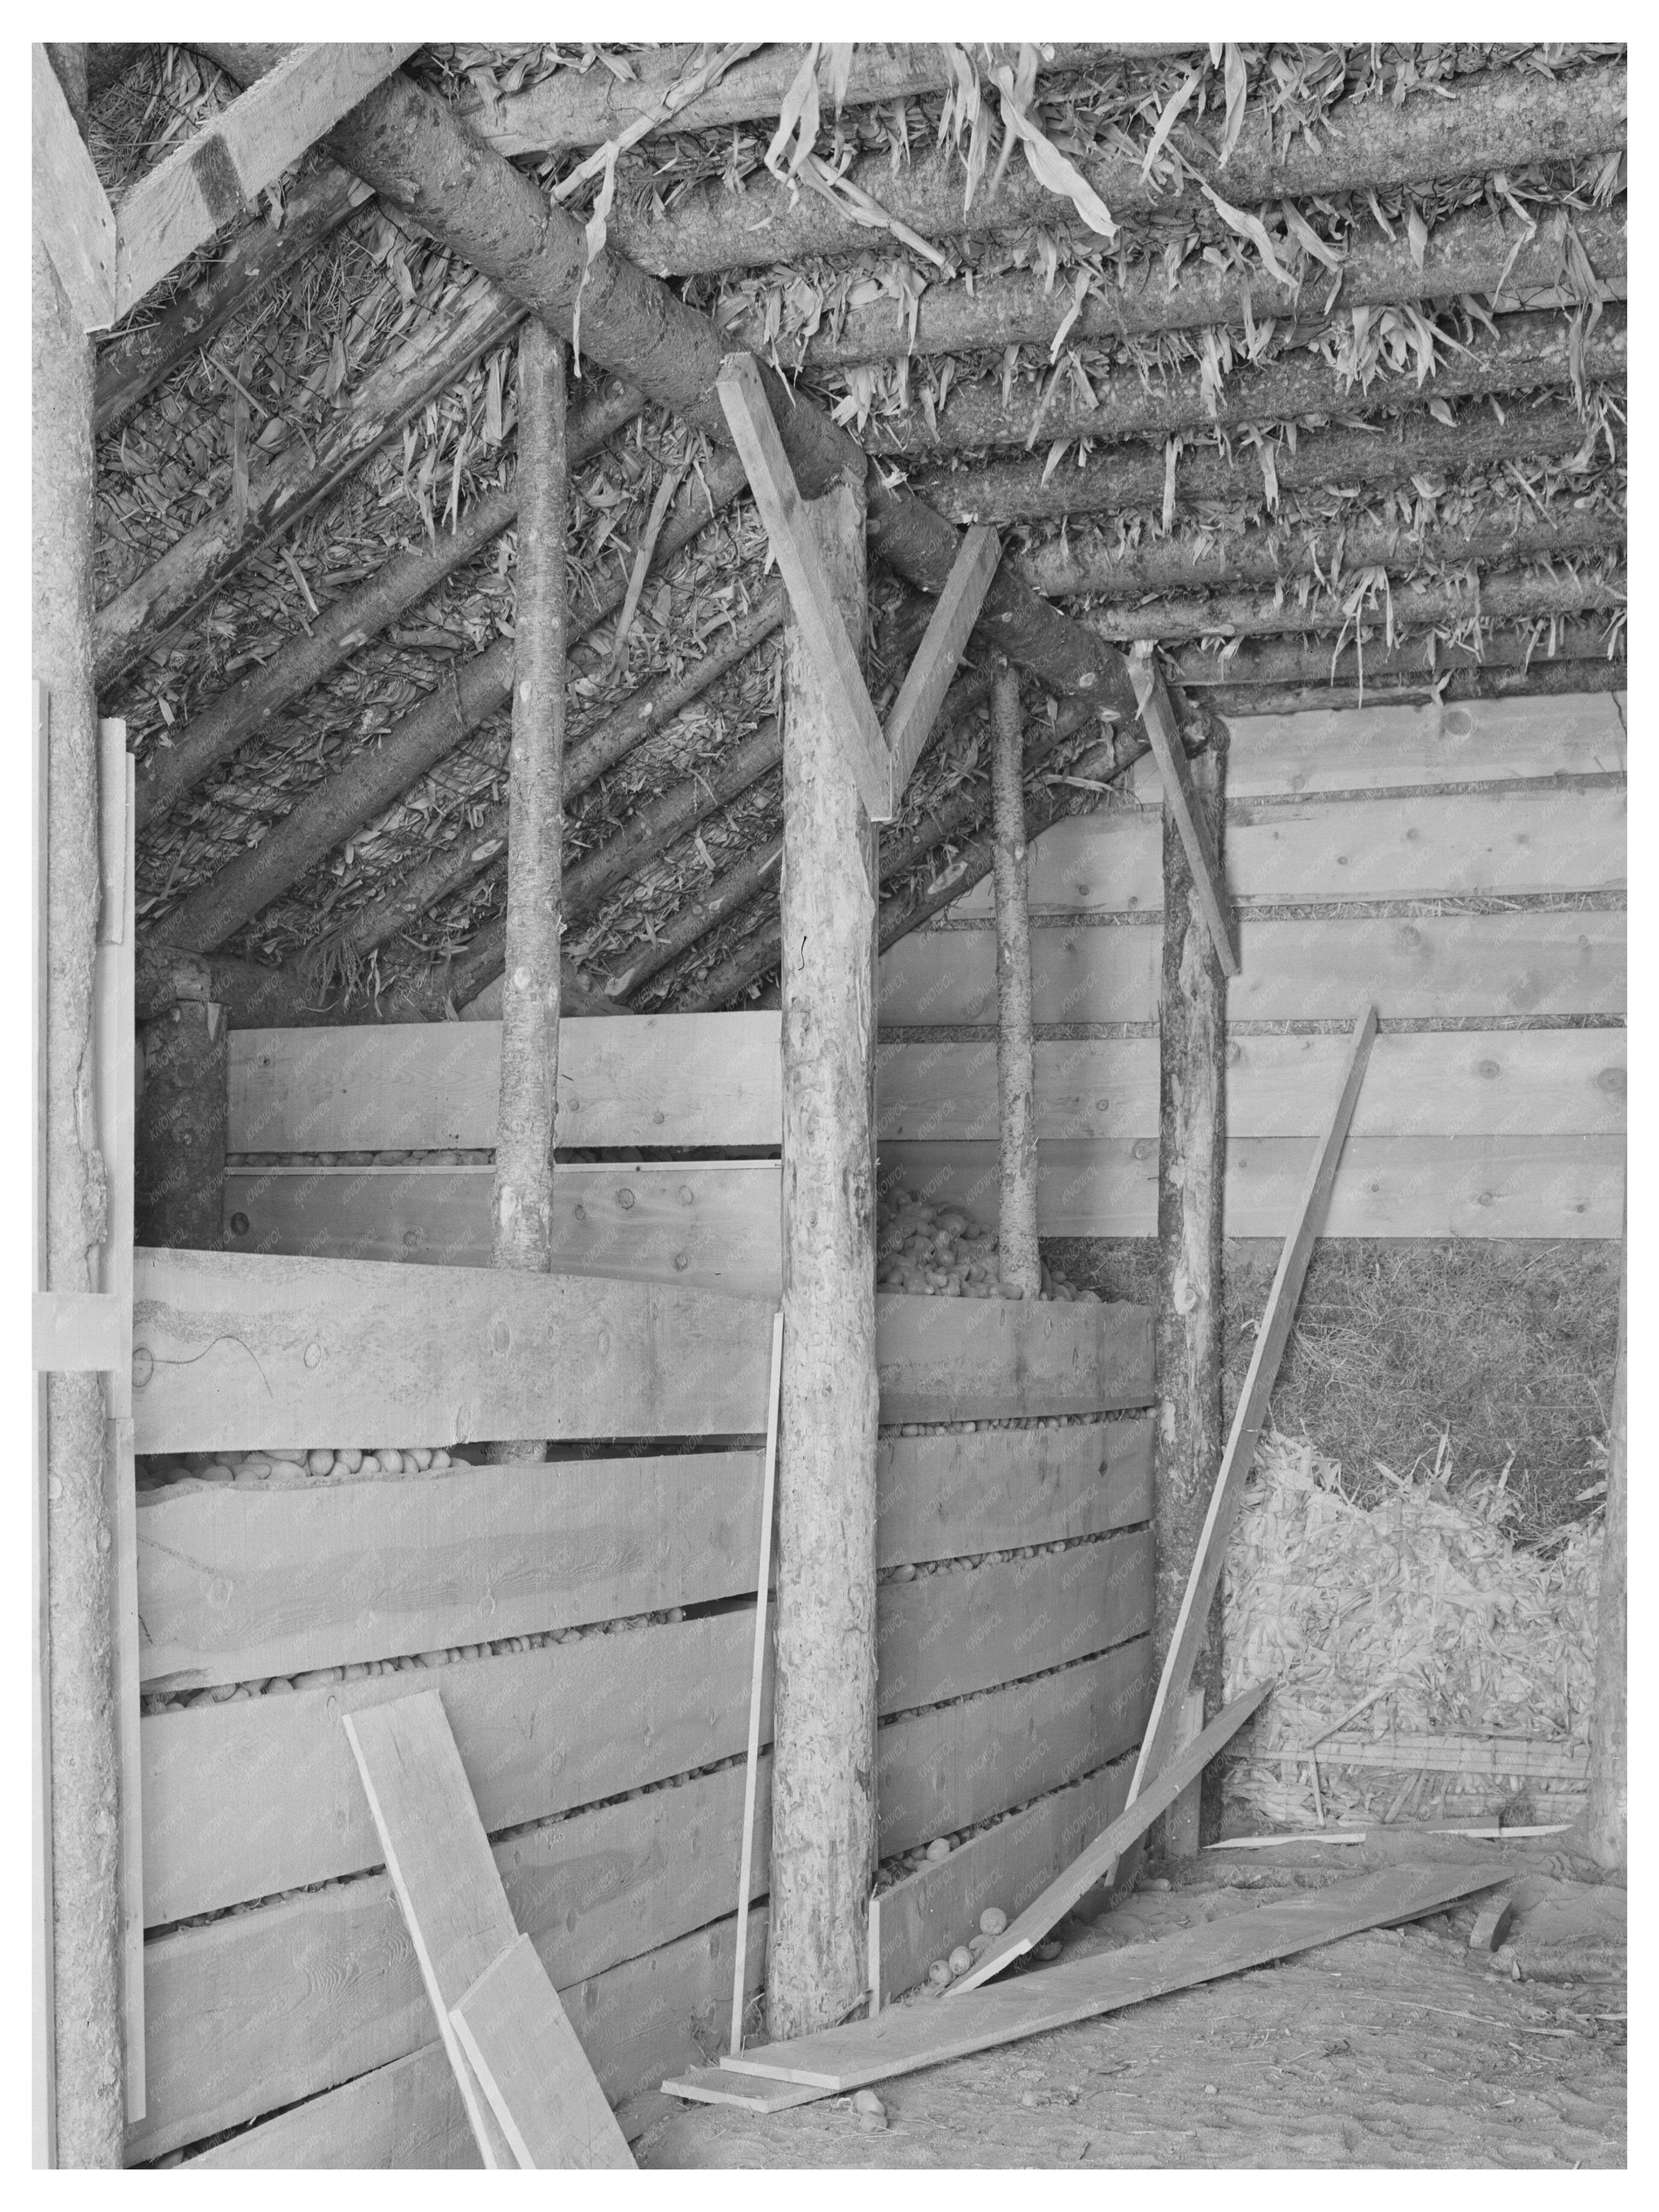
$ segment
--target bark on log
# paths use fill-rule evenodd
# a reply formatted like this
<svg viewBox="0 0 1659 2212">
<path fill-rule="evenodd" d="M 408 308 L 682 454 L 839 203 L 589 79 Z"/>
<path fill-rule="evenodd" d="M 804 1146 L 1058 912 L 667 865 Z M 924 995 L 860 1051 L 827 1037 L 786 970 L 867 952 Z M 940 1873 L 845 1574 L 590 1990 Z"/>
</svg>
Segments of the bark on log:
<svg viewBox="0 0 1659 2212">
<path fill-rule="evenodd" d="M 1200 191 L 1208 181 L 1234 206 L 1402 185 L 1448 173 L 1449 148 L 1455 174 L 1477 175 L 1601 151 L 1625 143 L 1627 67 L 1617 62 L 1593 64 L 1555 81 L 1510 69 L 1455 80 L 1447 98 L 1426 88 L 1401 107 L 1377 100 L 1340 102 L 1318 139 L 1277 131 L 1254 100 L 1225 167 L 1220 165 L 1219 131 L 1177 123 L 1171 136 L 1185 168 L 1174 187 L 1146 173 L 1139 145 L 1085 157 L 1076 164 L 1115 217 L 1153 212 L 1167 222 L 1179 212 L 1225 236 Z M 674 276 L 869 252 L 872 234 L 821 194 L 761 172 L 745 179 L 737 198 L 722 179 L 697 186 L 665 209 L 630 195 L 610 226 L 617 249 L 643 267 Z M 964 166 L 960 155 L 925 150 L 896 173 L 886 153 L 866 154 L 852 163 L 848 179 L 894 218 L 932 241 L 1013 235 L 1036 227 L 1075 234 L 1084 228 L 1073 210 L 1016 156 L 994 191 L 983 184 L 964 208 Z M 482 136 L 501 144 L 480 113 L 472 118 Z"/>
<path fill-rule="evenodd" d="M 558 1072 L 563 814 L 561 785 L 565 702 L 567 523 L 566 380 L 562 343 L 533 318 L 521 332 L 518 362 L 520 506 L 517 546 L 507 881 L 498 1122 L 492 1202 L 492 1264 L 520 1273 L 551 1272 L 554 1132 Z M 501 1464 L 545 1458 L 545 1438 L 492 1443 L 488 1457 Z"/>
<path fill-rule="evenodd" d="M 1255 715 L 1273 715 L 1400 703 L 1419 703 L 1436 697 L 1449 704 L 1468 700 L 1620 692 L 1628 690 L 1628 663 L 1602 659 L 1534 662 L 1528 667 L 1463 668 L 1437 680 L 1422 676 L 1367 684 L 1363 696 L 1353 686 L 1322 684 L 1215 686 L 1202 696 L 1228 720 Z"/>
<path fill-rule="evenodd" d="M 730 340 L 704 315 L 608 248 L 588 262 L 584 225 L 545 201 L 535 183 L 483 148 L 455 116 L 400 74 L 388 80 L 346 118 L 329 143 L 336 156 L 427 230 L 562 331 L 580 295 L 583 356 L 629 377 L 652 397 L 728 449 L 731 434 L 714 386 Z M 987 597 L 981 623 L 986 636 L 1061 695 L 1087 694 L 1111 703 L 1127 720 L 1136 709 L 1122 657 L 1032 593 L 1003 565 Z M 957 551 L 957 533 L 906 489 L 870 468 L 865 477 L 871 548 L 915 586 L 936 594 L 945 586 Z M 862 452 L 814 399 L 789 393 L 774 370 L 762 368 L 770 403 L 802 496 L 811 498 L 866 463 Z M 204 49 L 240 82 L 270 65 L 271 49 L 212 46 Z"/>
<path fill-rule="evenodd" d="M 867 1907 L 876 1863 L 876 1453 L 874 1048 L 875 838 L 810 659 L 792 623 L 785 728 L 782 1013 L 783 1355 L 777 1488 L 779 1520 L 767 2008 L 774 2040 L 811 2033 L 843 2019 L 867 1990 Z M 855 483 L 825 494 L 805 512 L 849 634 L 861 650 L 866 617 L 864 503 Z"/>
<path fill-rule="evenodd" d="M 100 900 L 98 732 L 92 666 L 90 583 L 93 543 L 92 344 L 79 329 L 37 230 L 32 239 L 32 672 L 49 694 L 42 1006 L 46 1194 L 43 1229 L 46 1288 L 75 1294 L 100 1288 L 94 1261 L 105 1230 L 106 1198 L 93 1086 L 93 973 Z M 120 2167 L 125 2113 L 119 1960 L 118 1775 L 112 1678 L 112 1539 L 106 1490 L 106 1419 L 103 1385 L 96 1373 L 56 1373 L 46 1378 L 46 1496 L 40 1534 L 47 1629 L 46 1757 L 51 1844 L 51 2020 L 41 2024 L 52 2039 L 57 2163 L 63 2167 Z"/>
<path fill-rule="evenodd" d="M 1517 500 L 1522 514 L 1483 516 L 1461 527 L 1408 530 L 1405 526 L 1297 528 L 1281 526 L 1242 531 L 1215 541 L 1207 536 L 1113 546 L 1103 535 L 1092 544 L 1057 538 L 1016 557 L 1031 587 L 1056 599 L 1093 595 L 1139 599 L 1172 592 L 1234 589 L 1337 574 L 1352 580 L 1362 568 L 1376 567 L 1408 574 L 1419 568 L 1443 570 L 1624 552 L 1626 533 L 1624 517 L 1565 509 L 1540 520 Z"/>
<path fill-rule="evenodd" d="M 262 216 L 253 219 L 227 242 L 211 269 L 155 320 L 113 338 L 101 348 L 98 360 L 93 428 L 100 438 L 115 428 L 270 282 L 323 244 L 373 194 L 361 182 L 331 164 L 298 183 L 284 198 L 282 227 L 274 230 Z"/>
<path fill-rule="evenodd" d="M 1295 448 L 1276 443 L 1273 456 L 1278 492 L 1314 491 L 1334 483 L 1384 485 L 1438 471 L 1470 471 L 1512 461 L 1569 457 L 1583 450 L 1589 466 L 1594 437 L 1571 405 L 1553 404 L 1512 411 L 1502 423 L 1485 414 L 1450 426 L 1413 416 L 1375 429 L 1333 428 L 1298 437 Z M 1161 509 L 1165 495 L 1166 456 L 1144 450 L 1097 453 L 1079 465 L 1062 464 L 1044 483 L 1045 459 L 994 464 L 971 471 L 929 468 L 912 480 L 932 507 L 954 523 L 1001 523 L 1104 510 Z M 1232 456 L 1206 443 L 1181 453 L 1175 465 L 1175 503 L 1177 513 L 1208 500 L 1238 507 L 1249 501 L 1262 476 L 1257 457 L 1240 451 Z"/>
<path fill-rule="evenodd" d="M 994 825 L 994 878 L 997 947 L 999 1133 L 999 1271 L 1002 1296 L 1035 1300 L 1042 1289 L 1037 1231 L 1037 1165 L 1030 915 L 1026 890 L 1026 846 L 1023 773 L 1023 725 L 1018 673 L 1005 666 L 995 676 L 992 696 L 991 777 Z"/>
<path fill-rule="evenodd" d="M 1244 644 L 1226 658 L 1194 647 L 1172 654 L 1170 660 L 1182 684 L 1195 692 L 1219 684 L 1229 688 L 1251 684 L 1344 684 L 1401 677 L 1434 677 L 1465 668 L 1540 665 L 1553 660 L 1577 666 L 1607 660 L 1609 641 L 1605 626 L 1593 620 L 1562 620 L 1541 624 L 1536 635 L 1531 629 L 1496 632 L 1482 637 L 1478 648 L 1427 637 L 1390 649 L 1375 635 L 1360 647 L 1350 640 L 1335 653 L 1328 645 L 1307 646 L 1292 638 Z"/>
<path fill-rule="evenodd" d="M 1612 1419 L 1609 1425 L 1605 1532 L 1596 1620 L 1594 1704 L 1591 1720 L 1588 1802 L 1575 1830 L 1574 1841 L 1597 1865 L 1609 1870 L 1626 1870 L 1628 1858 L 1627 1750 L 1628 1745 L 1626 1352 L 1627 1249 L 1621 1257 L 1619 1335 Z"/>
<path fill-rule="evenodd" d="M 1622 204 L 1601 212 L 1547 210 L 1516 250 L 1517 226 L 1507 230 L 1484 208 L 1449 216 L 1430 234 L 1420 270 L 1407 246 L 1367 234 L 1347 251 L 1340 273 L 1341 307 L 1433 301 L 1474 293 L 1491 310 L 1561 304 L 1569 221 L 1595 271 L 1613 296 L 1622 298 L 1626 279 L 1626 219 Z M 931 284 L 921 296 L 914 322 L 888 298 L 825 320 L 808 339 L 781 334 L 775 341 L 779 362 L 817 374 L 900 357 L 998 352 L 1012 343 L 1051 346 L 1073 301 L 1064 285 L 1046 290 L 1040 276 L 987 276 L 969 293 L 961 285 Z M 1336 283 L 1336 274 L 1306 258 L 1300 265 L 1301 294 L 1291 295 L 1266 272 L 1196 262 L 1169 285 L 1161 262 L 1133 264 L 1121 286 L 1091 292 L 1066 335 L 1073 344 L 1209 325 L 1243 326 L 1245 301 L 1257 322 L 1280 317 L 1301 304 L 1318 320 Z M 726 326 L 729 342 L 758 348 L 765 342 L 764 310 L 749 310 Z"/>
<path fill-rule="evenodd" d="M 1474 617 L 1497 623 L 1531 622 L 1618 608 L 1627 602 L 1627 581 L 1622 567 L 1603 575 L 1504 570 L 1431 582 L 1394 584 L 1370 601 L 1364 615 L 1366 629 L 1376 635 L 1389 618 L 1397 632 L 1463 622 Z M 1351 629 L 1355 617 L 1344 608 L 1358 581 L 1352 568 L 1339 581 L 1338 596 L 1310 593 L 1305 605 L 1293 596 L 1227 593 L 1149 599 L 1133 606 L 1096 605 L 1083 617 L 1104 635 L 1127 642 L 1139 637 L 1185 641 L 1218 635 L 1266 635 Z"/>
<path fill-rule="evenodd" d="M 1222 1207 L 1225 1160 L 1225 978 L 1170 808 L 1163 816 L 1164 929 L 1158 1031 L 1160 1109 L 1158 1188 L 1159 1294 L 1155 1327 L 1159 1413 L 1155 1449 L 1154 1508 L 1154 1658 L 1160 1668 L 1170 1648 L 1225 1440 L 1222 1399 L 1224 1336 Z M 1219 860 L 1222 857 L 1224 729 L 1200 711 L 1182 736 L 1206 735 L 1209 746 L 1191 763 L 1194 786 Z M 1206 1718 L 1221 1702 L 1221 1593 L 1218 1591 L 1191 1687 L 1203 1690 Z M 1215 1833 L 1214 1808 L 1208 1790 L 1201 1800 L 1200 1833 Z"/>
<path fill-rule="evenodd" d="M 228 1109 L 228 1023 L 221 1003 L 197 1000 L 178 1002 L 142 1031 L 145 1074 L 135 1132 L 135 1242 L 140 1245 L 216 1250 L 224 1244 L 223 1204 Z"/>
<path fill-rule="evenodd" d="M 380 814 L 509 697 L 512 683 L 512 641 L 501 639 L 441 683 L 388 733 L 377 750 L 359 752 L 301 799 L 257 847 L 229 863 L 190 896 L 163 925 L 169 942 L 197 951 L 211 950 L 288 888 L 333 848 Z M 724 456 L 700 478 L 689 480 L 657 542 L 655 562 L 659 569 L 685 547 L 746 484 L 740 463 Z M 585 637 L 622 605 L 627 580 L 613 573 L 605 586 L 569 613 L 568 644 Z"/>
<path fill-rule="evenodd" d="M 1167 374 L 1149 384 L 1133 368 L 1120 368 L 1091 379 L 1095 404 L 1085 401 L 1068 376 L 1046 375 L 1004 403 L 1000 380 L 954 384 L 933 418 L 915 404 L 902 416 L 871 416 L 863 440 L 871 453 L 915 454 L 1002 447 L 1041 447 L 1045 454 L 1060 440 L 1163 436 L 1218 424 L 1264 423 L 1293 417 L 1359 416 L 1415 404 L 1423 392 L 1449 400 L 1569 386 L 1575 378 L 1570 319 L 1559 313 L 1510 313 L 1500 319 L 1497 340 L 1486 337 L 1464 352 L 1447 352 L 1421 392 L 1412 373 L 1380 374 L 1363 388 L 1314 351 L 1300 349 L 1262 367 L 1239 366 L 1228 374 L 1218 394 L 1207 389 L 1198 368 Z M 1627 367 L 1626 311 L 1616 303 L 1607 307 L 1582 348 L 1577 374 L 1586 382 L 1624 382 Z"/>
</svg>

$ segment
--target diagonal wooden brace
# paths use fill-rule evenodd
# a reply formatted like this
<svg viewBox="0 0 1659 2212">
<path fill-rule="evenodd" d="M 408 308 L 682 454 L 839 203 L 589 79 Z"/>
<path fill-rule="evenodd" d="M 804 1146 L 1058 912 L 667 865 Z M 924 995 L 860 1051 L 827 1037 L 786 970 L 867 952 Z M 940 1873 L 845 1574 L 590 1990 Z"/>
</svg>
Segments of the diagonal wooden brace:
<svg viewBox="0 0 1659 2212">
<path fill-rule="evenodd" d="M 1001 549 L 996 531 L 987 526 L 972 526 L 967 531 L 923 638 L 888 718 L 885 734 L 892 762 L 893 792 L 896 803 L 904 789 L 924 747 L 999 565 Z"/>
<path fill-rule="evenodd" d="M 1160 773 L 1166 805 L 1171 808 L 1198 897 L 1224 975 L 1236 977 L 1241 971 L 1228 921 L 1226 889 L 1215 850 L 1204 819 L 1168 692 L 1152 661 L 1151 644 L 1144 641 L 1135 645 L 1128 659 L 1129 672 L 1148 739 Z"/>
</svg>

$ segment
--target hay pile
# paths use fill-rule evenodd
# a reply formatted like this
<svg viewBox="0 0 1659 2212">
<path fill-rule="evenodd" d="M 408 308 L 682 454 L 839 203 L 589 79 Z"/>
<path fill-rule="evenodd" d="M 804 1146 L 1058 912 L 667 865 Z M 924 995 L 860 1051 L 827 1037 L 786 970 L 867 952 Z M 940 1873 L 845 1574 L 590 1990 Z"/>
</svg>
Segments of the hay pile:
<svg viewBox="0 0 1659 2212">
<path fill-rule="evenodd" d="M 1230 1829 L 1316 1826 L 1321 1817 L 1364 1820 L 1501 1811 L 1514 1818 L 1528 1804 L 1540 1820 L 1571 1817 L 1583 1787 L 1565 1778 L 1529 1779 L 1495 1757 L 1496 1778 L 1413 1771 L 1407 1755 L 1393 1768 L 1340 1765 L 1340 1742 L 1428 1735 L 1547 1741 L 1558 1765 L 1588 1751 L 1601 1516 L 1571 1522 L 1535 1549 L 1516 1545 L 1504 1525 L 1516 1513 L 1503 1474 L 1475 1478 L 1450 1496 L 1441 1468 L 1419 1482 L 1389 1475 L 1391 1492 L 1367 1510 L 1344 1493 L 1340 1467 L 1306 1442 L 1275 1435 L 1261 1444 L 1229 1552 L 1224 1596 L 1226 1694 L 1269 1674 L 1278 1686 L 1225 1784 Z M 1338 1736 L 1321 1746 L 1317 1796 L 1310 1760 L 1287 1758 L 1340 1723 Z"/>
</svg>

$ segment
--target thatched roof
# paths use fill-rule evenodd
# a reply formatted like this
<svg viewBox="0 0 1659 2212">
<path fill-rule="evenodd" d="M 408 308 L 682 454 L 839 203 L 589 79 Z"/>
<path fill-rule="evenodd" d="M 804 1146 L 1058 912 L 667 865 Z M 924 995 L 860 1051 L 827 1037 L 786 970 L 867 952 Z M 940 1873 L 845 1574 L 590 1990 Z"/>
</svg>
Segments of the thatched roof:
<svg viewBox="0 0 1659 2212">
<path fill-rule="evenodd" d="M 594 164 L 592 149 L 714 57 L 714 49 L 428 46 L 407 65 L 415 80 L 625 254 L 776 365 L 944 514 L 996 520 L 1018 572 L 1075 621 L 1115 640 L 1156 636 L 1182 677 L 1231 714 L 1367 689 L 1596 688 L 1624 680 L 1624 51 L 1565 46 L 823 50 L 809 82 L 801 49 L 759 49 L 671 125 Z M 435 572 L 457 521 L 512 498 L 515 303 L 314 148 L 243 233 L 223 233 L 102 342 L 97 592 L 105 711 L 125 715 L 142 779 L 257 678 L 270 687 L 309 633 L 319 666 L 141 831 L 140 925 L 158 936 L 312 793 L 370 753 L 392 769 L 404 720 L 426 701 L 432 761 L 238 921 L 195 949 L 283 964 L 337 1008 L 443 1011 L 442 959 L 476 988 L 505 892 L 500 831 L 508 718 L 478 659 L 513 629 L 511 521 L 387 615 L 386 564 L 424 550 Z M 782 632 L 773 623 L 751 652 L 599 773 L 568 805 L 568 872 L 682 786 L 693 793 L 570 921 L 566 947 L 592 984 L 649 965 L 631 1006 L 743 1002 L 769 981 Z M 776 591 L 756 514 L 708 438 L 585 363 L 571 403 L 605 441 L 576 472 L 570 560 L 577 609 L 601 615 L 572 657 L 569 748 L 645 687 L 686 678 Z M 884 840 L 890 935 L 986 815 L 981 701 L 966 684 Z M 194 49 L 142 47 L 95 97 L 91 143 L 106 187 L 119 193 L 237 88 Z M 1031 770 L 1038 810 L 1096 803 L 1101 723 L 1077 714 Z M 902 673 L 927 603 L 875 562 L 872 686 L 879 709 Z M 614 617 L 660 486 L 672 474 L 675 505 L 625 640 Z M 375 918 L 415 872 L 449 853 L 444 895 L 375 943 Z M 744 902 L 666 960 L 649 957 L 726 877 Z M 317 642 L 343 621 L 368 633 L 342 653 Z M 1040 729 L 1054 708 L 1034 679 L 1029 705 Z M 1057 781 L 1091 747 L 1091 774 Z"/>
</svg>

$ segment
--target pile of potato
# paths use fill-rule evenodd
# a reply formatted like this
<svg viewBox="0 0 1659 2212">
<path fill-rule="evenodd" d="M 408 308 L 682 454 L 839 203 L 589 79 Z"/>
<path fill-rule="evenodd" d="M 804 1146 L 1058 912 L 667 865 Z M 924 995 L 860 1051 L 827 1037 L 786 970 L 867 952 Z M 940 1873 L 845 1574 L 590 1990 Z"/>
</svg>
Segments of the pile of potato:
<svg viewBox="0 0 1659 2212">
<path fill-rule="evenodd" d="M 428 1479 L 466 1467 L 470 1462 L 443 1448 L 275 1448 L 242 1452 L 198 1452 L 139 1460 L 136 1484 L 140 1494 L 179 1486 L 237 1485 L 270 1489 L 311 1487 L 349 1480 Z"/>
<path fill-rule="evenodd" d="M 877 1231 L 877 1288 L 922 1295 L 992 1298 L 1012 1295 L 1001 1287 L 996 1232 L 975 1223 L 963 1209 L 895 1188 L 884 1194 L 878 1204 Z M 1060 1302 L 1100 1303 L 1097 1294 L 1059 1278 L 1042 1262 L 1040 1297 Z"/>
<path fill-rule="evenodd" d="M 400 1150 L 298 1152 L 256 1152 L 227 1155 L 227 1167 L 240 1170 L 286 1167 L 339 1168 L 415 1164 L 428 1165 L 490 1165 L 495 1158 L 493 1148 L 451 1148 L 438 1150 Z"/>
</svg>

